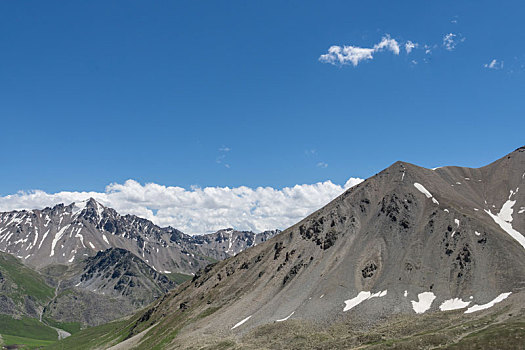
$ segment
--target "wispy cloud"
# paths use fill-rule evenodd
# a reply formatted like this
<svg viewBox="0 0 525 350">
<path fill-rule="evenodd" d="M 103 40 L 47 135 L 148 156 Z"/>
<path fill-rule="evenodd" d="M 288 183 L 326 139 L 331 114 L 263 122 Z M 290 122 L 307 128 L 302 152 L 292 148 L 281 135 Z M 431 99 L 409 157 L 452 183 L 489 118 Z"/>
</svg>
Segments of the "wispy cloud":
<svg viewBox="0 0 525 350">
<path fill-rule="evenodd" d="M 498 61 L 497 59 L 493 59 L 490 63 L 484 64 L 484 67 L 489 69 L 500 70 L 498 69 L 503 69 L 504 65 L 504 62 L 502 61 Z"/>
<path fill-rule="evenodd" d="M 426 44 L 423 46 L 424 52 L 427 56 L 428 55 L 432 53 L 432 51 L 433 47 L 427 44 Z M 436 45 L 434 45 L 434 48 L 438 46 Z"/>
<path fill-rule="evenodd" d="M 316 165 L 317 167 L 322 168 L 327 168 L 328 166 L 328 164 L 324 162 L 320 161 L 322 162 L 318 162 Z"/>
<path fill-rule="evenodd" d="M 339 64 L 342 65 L 351 64 L 356 67 L 360 62 L 373 59 L 374 58 L 373 54 L 382 51 L 389 51 L 396 55 L 399 55 L 400 50 L 398 41 L 390 37 L 387 33 L 381 40 L 381 41 L 370 48 L 354 46 L 352 45 L 346 46 L 332 46 L 328 49 L 328 53 L 324 54 L 319 57 L 319 61 L 335 65 Z"/>
<path fill-rule="evenodd" d="M 216 157 L 216 162 L 217 164 L 221 164 L 225 167 L 229 169 L 231 167 L 229 163 L 226 162 L 226 153 L 230 152 L 231 150 L 232 149 L 226 146 L 222 146 L 217 150 L 221 153 Z"/>
<path fill-rule="evenodd" d="M 142 184 L 133 180 L 127 180 L 124 184 L 115 183 L 108 185 L 104 192 L 68 192 L 48 193 L 39 190 L 0 197 L 0 211 L 40 209 L 60 203 L 78 202 L 92 197 L 104 205 L 114 208 L 121 214 L 134 214 L 148 219 L 161 226 L 170 225 L 190 234 L 200 234 L 215 231 L 222 228 L 231 227 L 241 230 L 261 231 L 278 228 L 283 229 L 292 225 L 329 202 L 347 189 L 361 182 L 360 178 L 351 178 L 342 186 L 328 181 L 282 188 L 262 187 L 252 188 L 244 186 L 236 187 L 211 187 L 201 188 L 193 186 L 189 189 L 152 183 Z"/>
<path fill-rule="evenodd" d="M 400 48 L 404 48 L 407 55 L 418 55 L 413 51 L 418 50 L 428 56 L 440 49 L 444 49 L 448 51 L 454 51 L 459 43 L 463 42 L 467 39 L 461 34 L 451 32 L 444 35 L 441 39 L 441 43 L 419 43 L 409 40 L 401 42 L 393 38 L 388 34 L 382 37 L 381 41 L 371 47 L 362 47 L 350 45 L 340 46 L 331 46 L 326 54 L 320 56 L 318 61 L 335 65 L 345 65 L 350 64 L 355 67 L 361 62 L 373 60 L 376 53 L 383 51 L 390 52 L 397 56 L 400 54 Z M 416 58 L 427 62 L 429 61 L 421 57 L 416 57 L 409 61 L 412 63 L 417 62 Z"/>
<path fill-rule="evenodd" d="M 418 43 L 414 43 L 410 40 L 405 43 L 405 49 L 407 54 L 409 54 L 411 53 L 413 49 L 418 47 Z"/>
<path fill-rule="evenodd" d="M 305 155 L 308 156 L 308 157 L 317 155 L 317 150 L 315 149 L 308 149 L 304 151 Z"/>
<path fill-rule="evenodd" d="M 453 51 L 460 42 L 463 42 L 467 39 L 460 34 L 448 33 L 443 36 L 443 46 L 446 50 L 451 51 Z"/>
</svg>

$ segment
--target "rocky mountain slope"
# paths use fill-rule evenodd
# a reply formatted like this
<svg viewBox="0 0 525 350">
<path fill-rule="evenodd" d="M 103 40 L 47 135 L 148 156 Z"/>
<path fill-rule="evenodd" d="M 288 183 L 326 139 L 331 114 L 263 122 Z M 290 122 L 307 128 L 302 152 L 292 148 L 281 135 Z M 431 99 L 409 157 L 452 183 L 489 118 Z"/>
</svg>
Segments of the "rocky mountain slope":
<svg viewBox="0 0 525 350">
<path fill-rule="evenodd" d="M 121 248 L 112 248 L 99 252 L 95 256 L 68 267 L 66 271 L 57 272 L 60 279 L 56 287 L 56 297 L 45 307 L 44 316 L 60 322 L 78 322 L 82 324 L 91 326 L 101 324 L 128 315 L 134 311 L 147 305 L 176 286 L 176 283 L 163 274 L 157 272 L 135 255 Z M 52 272 L 44 269 L 50 276 Z"/>
<path fill-rule="evenodd" d="M 93 256 L 98 252 L 110 248 L 120 248 L 125 249 L 140 257 L 158 272 L 169 273 L 175 272 L 190 274 L 205 266 L 210 262 L 232 256 L 246 248 L 261 242 L 276 234 L 279 231 L 270 231 L 257 234 L 250 232 L 241 232 L 229 229 L 206 235 L 193 237 L 171 227 L 162 228 L 155 225 L 150 221 L 133 215 L 120 215 L 114 210 L 104 206 L 93 199 L 65 206 L 61 204 L 41 210 L 0 212 L 0 250 L 15 255 L 31 266 L 39 268 L 55 264 L 71 264 L 86 257 Z"/>
<path fill-rule="evenodd" d="M 77 323 L 80 327 L 98 325 L 132 313 L 162 296 L 178 284 L 165 275 L 155 271 L 138 257 L 128 251 L 118 248 L 111 248 L 100 252 L 95 256 L 70 265 L 52 265 L 39 272 L 25 266 L 16 258 L 6 253 L 0 253 L 0 313 L 16 318 L 26 317 L 53 322 Z"/>
<path fill-rule="evenodd" d="M 350 189 L 323 208 L 266 242 L 246 250 L 236 256 L 209 266 L 197 273 L 192 280 L 173 291 L 129 321 L 119 325 L 105 340 L 107 345 L 133 338 L 126 348 L 195 348 L 207 346 L 258 348 L 262 345 L 283 348 L 305 344 L 307 348 L 343 348 L 392 344 L 411 344 L 415 347 L 449 345 L 461 342 L 466 335 L 482 342 L 489 326 L 501 331 L 486 337 L 488 345 L 492 335 L 504 349 L 511 342 L 522 345 L 525 304 L 525 146 L 483 168 L 444 167 L 432 170 L 399 161 L 362 183 Z"/>
</svg>

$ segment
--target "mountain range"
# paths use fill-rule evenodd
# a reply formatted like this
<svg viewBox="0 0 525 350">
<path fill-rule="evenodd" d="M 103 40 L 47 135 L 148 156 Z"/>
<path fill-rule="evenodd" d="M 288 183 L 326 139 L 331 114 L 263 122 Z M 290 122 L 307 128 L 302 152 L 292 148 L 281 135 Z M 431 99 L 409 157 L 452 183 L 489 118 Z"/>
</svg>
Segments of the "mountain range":
<svg viewBox="0 0 525 350">
<path fill-rule="evenodd" d="M 190 274 L 207 265 L 210 261 L 222 259 L 236 254 L 246 248 L 264 241 L 279 231 L 269 231 L 258 233 L 228 229 L 220 230 L 215 233 L 197 236 L 191 236 L 171 227 L 162 228 L 145 219 L 132 215 L 122 215 L 90 198 L 84 201 L 67 205 L 62 204 L 40 210 L 25 210 L 0 213 L 0 250 L 14 255 L 23 260 L 25 264 L 39 269 L 52 264 L 70 264 L 77 260 L 94 255 L 99 251 L 111 248 L 120 248 L 125 249 L 140 257 L 156 271 L 168 274 L 172 272 Z"/>
<path fill-rule="evenodd" d="M 222 348 L 271 349 L 424 348 L 452 347 L 465 348 L 523 348 L 525 317 L 525 146 L 480 169 L 451 166 L 427 169 L 404 162 L 397 162 L 362 183 L 351 188 L 327 205 L 269 240 L 222 261 L 213 263 L 198 271 L 192 278 L 128 319 L 112 324 L 105 329 L 95 327 L 92 331 L 98 338 L 89 340 L 75 335 L 56 344 L 52 348 L 78 347 L 123 349 Z"/>
<path fill-rule="evenodd" d="M 191 236 L 171 227 L 162 228 L 145 219 L 131 215 L 122 215 L 92 199 L 68 205 L 61 204 L 40 210 L 25 210 L 0 213 L 0 335 L 3 328 L 13 328 L 13 323 L 39 321 L 36 327 L 49 336 L 49 327 L 54 327 L 50 333 L 66 336 L 84 327 L 100 325 L 131 314 L 142 308 L 186 280 L 191 279 L 196 272 L 210 263 L 232 256 L 249 247 L 261 243 L 276 234 L 279 230 L 256 233 L 225 228 L 209 235 Z"/>
</svg>

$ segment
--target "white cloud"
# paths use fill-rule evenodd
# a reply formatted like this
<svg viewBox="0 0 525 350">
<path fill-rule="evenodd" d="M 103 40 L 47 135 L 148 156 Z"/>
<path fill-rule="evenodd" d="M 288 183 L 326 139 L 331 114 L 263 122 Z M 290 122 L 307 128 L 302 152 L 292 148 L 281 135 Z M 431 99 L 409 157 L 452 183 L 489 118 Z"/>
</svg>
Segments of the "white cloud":
<svg viewBox="0 0 525 350">
<path fill-rule="evenodd" d="M 407 54 L 410 54 L 413 49 L 418 47 L 418 43 L 414 43 L 410 40 L 405 43 L 405 49 Z"/>
<path fill-rule="evenodd" d="M 333 64 L 348 64 L 349 61 L 356 67 L 360 61 L 371 59 L 373 58 L 372 54 L 375 50 L 371 48 L 363 48 L 352 46 L 346 46 L 342 47 L 338 46 L 331 46 L 328 51 L 328 53 L 320 56 L 319 59 L 321 62 Z"/>
<path fill-rule="evenodd" d="M 456 47 L 459 42 L 463 42 L 467 39 L 465 37 L 452 33 L 447 33 L 443 38 L 443 45 L 445 49 L 449 51 L 453 51 Z"/>
<path fill-rule="evenodd" d="M 452 33 L 447 33 L 443 38 L 443 45 L 447 50 L 451 51 L 455 48 L 456 44 L 455 39 L 456 35 Z"/>
<path fill-rule="evenodd" d="M 354 186 L 364 181 L 360 178 L 356 178 L 352 177 L 348 179 L 344 186 L 344 188 L 345 190 Z"/>
<path fill-rule="evenodd" d="M 318 60 L 324 63 L 329 63 L 334 65 L 339 64 L 343 65 L 351 63 L 353 66 L 357 66 L 362 61 L 373 59 L 373 54 L 377 52 L 385 51 L 390 51 L 396 55 L 399 55 L 400 50 L 398 42 L 390 37 L 387 33 L 378 44 L 376 44 L 371 48 L 366 48 L 354 46 L 332 46 L 328 49 L 328 53 L 320 56 Z"/>
<path fill-rule="evenodd" d="M 384 49 L 386 49 L 392 52 L 398 56 L 400 51 L 398 42 L 394 39 L 390 38 L 390 34 L 389 36 L 388 34 L 382 38 L 381 42 L 375 45 L 374 44 L 374 49 L 377 53 L 377 51 L 381 51 Z"/>
<path fill-rule="evenodd" d="M 328 164 L 324 162 L 318 162 L 316 165 L 317 167 L 322 168 L 327 168 L 328 166 Z"/>
<path fill-rule="evenodd" d="M 485 68 L 497 70 L 502 69 L 504 65 L 503 61 L 498 61 L 497 59 L 493 59 L 490 63 L 484 65 Z"/>
<path fill-rule="evenodd" d="M 403 47 L 407 55 L 412 54 L 424 62 L 429 63 L 415 51 L 420 50 L 426 55 L 431 55 L 435 51 L 441 50 L 454 51 L 459 43 L 465 42 L 466 38 L 460 33 L 451 33 L 443 35 L 441 43 L 419 43 L 409 40 L 402 42 L 397 41 L 388 34 L 382 37 L 381 41 L 371 47 L 346 46 L 331 46 L 326 54 L 320 56 L 318 61 L 335 65 L 342 65 L 351 64 L 355 67 L 361 62 L 374 59 L 376 53 L 384 51 L 389 51 L 396 55 L 400 55 L 400 51 Z M 410 60 L 411 63 L 417 62 L 414 60 Z"/>
<path fill-rule="evenodd" d="M 172 226 L 190 234 L 201 234 L 228 227 L 243 230 L 261 231 L 278 228 L 282 229 L 287 228 L 326 204 L 339 195 L 346 189 L 363 181 L 357 178 L 350 178 L 343 187 L 328 181 L 311 184 L 297 185 L 280 189 L 269 187 L 252 188 L 243 186 L 233 188 L 227 187 L 208 187 L 204 188 L 194 187 L 187 189 L 181 187 L 165 186 L 153 183 L 141 184 L 133 180 L 128 180 L 122 184 L 114 183 L 107 186 L 104 192 L 68 192 L 48 193 L 38 190 L 0 197 L 0 211 L 28 209 L 40 209 L 60 203 L 67 204 L 84 200 L 92 196 L 102 204 L 113 208 L 122 214 L 133 214 L 148 219 L 161 226 Z"/>
</svg>

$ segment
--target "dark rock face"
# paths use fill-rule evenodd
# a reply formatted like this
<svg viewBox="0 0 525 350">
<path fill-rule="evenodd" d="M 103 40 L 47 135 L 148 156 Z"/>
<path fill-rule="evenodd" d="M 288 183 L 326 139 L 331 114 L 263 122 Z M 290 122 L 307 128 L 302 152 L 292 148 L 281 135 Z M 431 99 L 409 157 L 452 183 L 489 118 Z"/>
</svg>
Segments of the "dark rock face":
<svg viewBox="0 0 525 350">
<path fill-rule="evenodd" d="M 121 296 L 126 297 L 130 300 L 132 304 L 146 304 L 175 287 L 175 283 L 169 279 L 166 275 L 158 273 L 138 257 L 128 251 L 118 248 L 114 248 L 99 252 L 95 256 L 87 259 L 84 269 L 84 271 L 80 277 L 80 282 L 84 287 L 103 286 L 107 291 L 112 285 L 113 292 L 105 293 L 113 296 Z"/>
<path fill-rule="evenodd" d="M 5 295 L 0 295 L 0 314 L 14 315 L 16 311 L 16 306 L 12 299 Z"/>
<path fill-rule="evenodd" d="M 62 322 L 81 322 L 86 325 L 92 326 L 104 323 L 130 314 L 135 310 L 145 306 L 174 288 L 176 284 L 165 275 L 156 271 L 140 258 L 126 250 L 118 248 L 112 248 L 100 252 L 73 267 L 71 271 L 65 274 L 70 276 L 61 281 L 56 297 L 45 310 L 45 315 Z"/>
<path fill-rule="evenodd" d="M 362 270 L 362 274 L 363 278 L 368 278 L 372 277 L 377 269 L 377 265 L 373 262 L 369 264 Z"/>
</svg>

